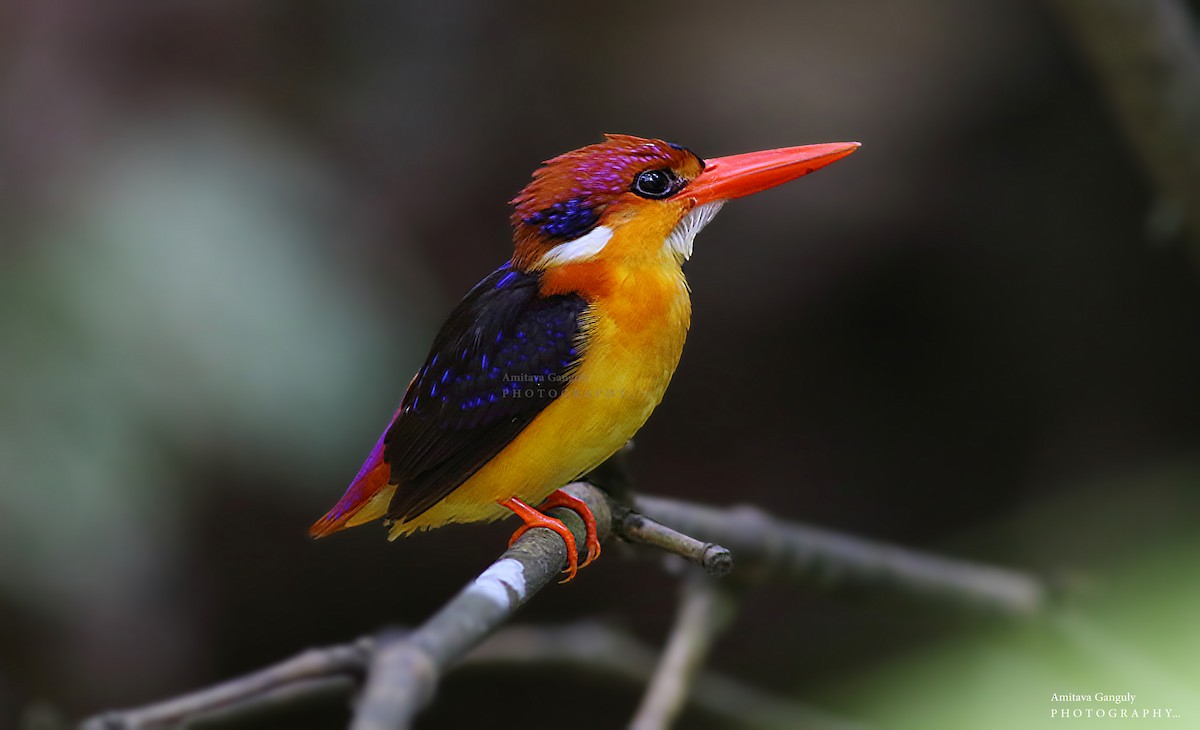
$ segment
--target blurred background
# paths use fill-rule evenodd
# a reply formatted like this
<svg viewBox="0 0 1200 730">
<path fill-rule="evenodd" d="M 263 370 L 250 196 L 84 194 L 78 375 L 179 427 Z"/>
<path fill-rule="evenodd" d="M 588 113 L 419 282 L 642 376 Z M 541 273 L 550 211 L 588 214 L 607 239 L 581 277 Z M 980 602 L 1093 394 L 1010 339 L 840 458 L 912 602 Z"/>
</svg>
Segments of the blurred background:
<svg viewBox="0 0 1200 730">
<path fill-rule="evenodd" d="M 720 504 L 753 503 L 781 517 L 1039 573 L 1073 587 L 1074 630 L 983 626 L 885 598 L 778 585 L 750 593 L 709 665 L 751 685 L 880 727 L 1034 727 L 1048 720 L 1051 692 L 1133 692 L 1150 707 L 1197 708 L 1200 535 L 1200 275 L 1177 220 L 1163 209 L 1094 78 L 1054 14 L 1037 1 L 532 3 L 15 0 L 0 9 L 0 727 L 42 723 L 162 698 L 274 662 L 307 646 L 348 640 L 388 624 L 417 624 L 497 555 L 513 525 L 453 527 L 389 545 L 381 527 L 363 527 L 314 544 L 305 529 L 337 499 L 386 423 L 442 318 L 466 290 L 510 255 L 507 203 L 541 160 L 615 132 L 670 138 L 706 156 L 825 141 L 861 140 L 857 155 L 816 175 L 730 206 L 700 237 L 688 271 L 696 302 L 691 336 L 674 386 L 638 440 L 633 470 L 642 491 Z M 630 716 L 642 689 L 581 674 L 521 669 L 453 674 L 424 720 L 426 727 L 518 727 L 526 703 L 592 705 L 572 728 L 616 728 Z M 599 617 L 659 646 L 673 614 L 678 585 L 651 560 L 626 560 L 616 549 L 569 586 L 545 591 L 521 615 L 534 624 Z M 245 727 L 343 727 L 349 711 L 334 703 Z M 690 713 L 681 727 L 719 726 Z"/>
</svg>

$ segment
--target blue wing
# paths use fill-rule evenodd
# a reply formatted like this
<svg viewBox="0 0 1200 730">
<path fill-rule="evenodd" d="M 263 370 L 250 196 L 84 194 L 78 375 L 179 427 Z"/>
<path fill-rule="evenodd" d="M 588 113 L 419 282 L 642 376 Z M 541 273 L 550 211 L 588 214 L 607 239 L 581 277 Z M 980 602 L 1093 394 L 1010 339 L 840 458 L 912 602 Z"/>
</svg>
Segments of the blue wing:
<svg viewBox="0 0 1200 730">
<path fill-rule="evenodd" d="M 435 339 L 430 354 L 406 394 L 399 413 L 386 433 L 384 457 L 390 468 L 390 482 L 398 485 L 387 512 L 388 519 L 404 521 L 420 515 L 461 485 L 508 444 L 560 393 L 580 356 L 580 319 L 588 305 L 580 295 L 539 296 L 539 276 L 515 270 L 505 265 L 477 284 L 454 310 Z"/>
</svg>

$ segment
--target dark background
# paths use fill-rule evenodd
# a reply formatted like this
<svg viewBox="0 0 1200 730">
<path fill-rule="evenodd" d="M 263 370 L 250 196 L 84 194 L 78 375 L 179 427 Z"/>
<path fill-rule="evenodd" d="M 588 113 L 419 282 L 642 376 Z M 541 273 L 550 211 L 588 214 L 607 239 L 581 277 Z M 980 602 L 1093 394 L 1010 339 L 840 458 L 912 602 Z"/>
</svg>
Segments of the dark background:
<svg viewBox="0 0 1200 730">
<path fill-rule="evenodd" d="M 1106 627 L 1115 675 L 1027 634 L 963 624 L 932 608 L 780 585 L 749 594 L 710 665 L 745 682 L 852 717 L 899 727 L 1023 726 L 1045 715 L 1050 691 L 1081 691 L 1099 671 L 1111 692 L 1141 691 L 1161 707 L 1186 701 L 1168 687 L 1195 686 L 1195 588 L 1200 372 L 1200 284 L 1182 232 L 1164 214 L 1088 70 L 1053 15 L 1036 2 L 443 3 L 38 0 L 0 8 L 0 673 L 0 719 L 69 717 L 151 701 L 267 664 L 307 646 L 348 640 L 388 624 L 418 624 L 497 554 L 513 525 L 452 527 L 390 545 L 373 525 L 314 544 L 304 531 L 339 496 L 392 412 L 440 320 L 461 294 L 510 254 L 507 204 L 540 160 L 615 132 L 670 138 L 708 156 L 824 141 L 860 140 L 856 155 L 808 179 L 729 205 L 700 238 L 687 269 L 695 304 L 692 333 L 672 389 L 637 441 L 634 470 L 643 491 L 719 504 L 752 503 L 782 517 L 1051 575 L 1083 588 L 1079 604 Z M 589 707 L 571 727 L 616 728 L 632 714 L 640 688 L 559 671 L 467 671 L 445 682 L 425 727 L 515 727 L 531 708 Z M 651 560 L 627 561 L 615 548 L 571 585 L 547 590 L 520 617 L 539 624 L 599 616 L 660 645 L 678 590 Z M 326 704 L 252 727 L 340 727 L 348 711 Z M 682 727 L 715 726 L 689 714 Z"/>
</svg>

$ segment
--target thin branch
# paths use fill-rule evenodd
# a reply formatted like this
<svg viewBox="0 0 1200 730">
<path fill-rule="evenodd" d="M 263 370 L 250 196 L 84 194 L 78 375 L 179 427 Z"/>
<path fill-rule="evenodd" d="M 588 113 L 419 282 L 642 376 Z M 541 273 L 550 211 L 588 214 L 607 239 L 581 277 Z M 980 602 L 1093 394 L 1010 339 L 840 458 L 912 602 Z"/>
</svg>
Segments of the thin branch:
<svg viewBox="0 0 1200 730">
<path fill-rule="evenodd" d="M 701 541 L 633 511 L 632 506 L 636 498 L 629 462 L 634 444 L 630 441 L 599 467 L 585 476 L 584 480 L 598 486 L 609 496 L 613 532 L 627 542 L 650 546 L 678 556 L 689 562 L 702 567 L 710 576 L 721 577 L 730 573 L 734 567 L 732 555 L 726 547 Z"/>
<path fill-rule="evenodd" d="M 173 723 L 172 727 L 202 728 L 218 727 L 226 724 L 265 719 L 271 715 L 296 712 L 299 708 L 346 697 L 360 685 L 358 680 L 346 675 L 334 675 L 329 677 L 305 679 L 267 690 L 260 694 L 248 698 L 241 704 L 231 705 L 200 715 L 196 721 Z"/>
<path fill-rule="evenodd" d="M 560 665 L 571 670 L 596 672 L 643 686 L 651 681 L 656 668 L 656 652 L 624 632 L 593 622 L 582 622 L 560 627 L 509 627 L 492 636 L 467 657 L 464 666 L 510 666 L 514 664 Z M 753 730 L 777 730 L 781 728 L 804 728 L 808 730 L 863 730 L 863 726 L 810 707 L 771 695 L 714 672 L 701 670 L 695 680 L 694 691 L 685 699 L 695 708 L 731 727 Z"/>
<path fill-rule="evenodd" d="M 1193 252 L 1200 263 L 1200 76 L 1200 39 L 1196 32 L 1196 20 L 1183 0 L 1050 0 L 1097 74 L 1103 88 L 1135 150 L 1162 195 L 1174 206 L 1190 230 Z"/>
<path fill-rule="evenodd" d="M 628 542 L 650 546 L 678 556 L 703 568 L 710 576 L 721 577 L 730 573 L 734 566 L 732 555 L 726 547 L 709 542 L 703 542 L 620 505 L 613 505 L 613 531 Z"/>
<path fill-rule="evenodd" d="M 507 620 L 531 597 L 558 576 L 568 557 L 564 541 L 548 529 L 531 529 L 475 580 L 421 626 L 407 636 L 387 639 L 377 648 L 368 669 L 368 678 L 351 730 L 394 730 L 407 727 L 433 696 L 439 677 L 489 634 Z M 563 489 L 586 503 L 595 517 L 599 539 L 606 540 L 612 529 L 607 497 L 590 484 L 576 483 Z M 574 511 L 562 508 L 551 511 L 576 534 L 576 545 L 584 545 L 585 532 L 582 520 Z"/>
<path fill-rule="evenodd" d="M 212 687 L 140 708 L 99 715 L 84 722 L 81 730 L 131 730 L 176 726 L 189 719 L 235 707 L 241 712 L 278 697 L 280 692 L 288 692 L 289 698 L 295 700 L 295 689 L 303 687 L 307 693 L 319 688 L 307 683 L 315 681 L 341 681 L 352 687 L 361 675 L 371 651 L 371 640 L 360 640 L 355 643 L 307 650 L 294 657 L 262 670 L 218 684 Z"/>
<path fill-rule="evenodd" d="M 216 712 L 230 718 L 245 710 L 270 708 L 316 694 L 326 695 L 366 683 L 355 721 L 355 730 L 406 727 L 432 696 L 440 678 L 559 573 L 566 560 L 566 544 L 551 531 L 531 529 L 483 573 L 423 625 L 405 636 L 392 633 L 346 645 L 309 651 L 273 667 L 194 693 L 138 709 L 103 714 L 85 722 L 85 730 L 138 730 L 176 726 Z M 712 556 L 729 553 L 714 543 L 728 544 L 738 555 L 741 576 L 751 581 L 778 577 L 843 587 L 884 586 L 986 612 L 1029 617 L 1044 608 L 1045 591 L 1034 578 L 1021 573 L 958 561 L 776 520 L 753 508 L 718 509 L 649 497 L 637 499 L 637 508 L 649 517 L 637 517 L 593 486 L 578 482 L 565 488 L 592 508 L 602 542 L 619 526 L 626 537 L 665 548 L 712 569 Z M 704 675 L 697 683 L 698 704 L 711 707 L 716 696 L 749 717 L 753 703 L 771 699 Z M 576 535 L 577 545 L 584 545 L 583 521 L 570 509 L 553 511 Z M 672 659 L 663 664 L 678 678 L 690 672 L 687 661 Z M 699 539 L 666 528 L 653 520 L 660 520 Z M 793 721 L 773 726 L 798 726 Z"/>
<path fill-rule="evenodd" d="M 734 599 L 728 587 L 717 583 L 710 575 L 693 575 L 685 580 L 678 613 L 664 653 L 648 689 L 630 725 L 631 730 L 668 730 L 686 703 L 689 691 L 703 664 L 715 639 L 732 620 L 735 610 Z"/>
<path fill-rule="evenodd" d="M 661 498 L 639 497 L 636 501 L 637 511 L 692 535 L 729 546 L 739 561 L 739 579 L 760 581 L 782 578 L 834 588 L 887 588 L 974 611 L 1029 618 L 1043 610 L 1047 601 L 1046 590 L 1038 580 L 1025 573 L 952 559 L 777 519 L 756 508 L 743 506 L 721 509 Z"/>
<path fill-rule="evenodd" d="M 293 707 L 297 703 L 348 696 L 358 685 L 379 640 L 366 637 L 353 643 L 309 650 L 269 668 L 194 693 L 129 712 L 95 718 L 84 724 L 85 730 L 116 728 L 164 728 L 196 723 L 212 726 L 234 721 L 244 721 L 248 716 Z M 651 680 L 656 664 L 655 651 L 626 633 L 591 621 L 562 626 L 511 626 L 499 630 L 466 656 L 460 666 L 464 668 L 559 665 L 574 671 L 592 672 L 644 686 Z M 772 730 L 783 727 L 803 727 L 812 730 L 859 730 L 863 727 L 807 706 L 781 699 L 710 671 L 702 671 L 696 679 L 696 692 L 687 699 L 697 709 L 732 726 L 752 730 Z"/>
</svg>

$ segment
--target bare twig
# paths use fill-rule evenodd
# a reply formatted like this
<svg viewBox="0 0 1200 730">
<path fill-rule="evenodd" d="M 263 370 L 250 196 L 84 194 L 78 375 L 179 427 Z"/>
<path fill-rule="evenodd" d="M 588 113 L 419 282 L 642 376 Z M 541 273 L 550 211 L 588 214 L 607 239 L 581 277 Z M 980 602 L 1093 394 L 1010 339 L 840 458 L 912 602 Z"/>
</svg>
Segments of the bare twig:
<svg viewBox="0 0 1200 730">
<path fill-rule="evenodd" d="M 728 545 L 740 564 L 739 578 L 757 580 L 781 578 L 842 588 L 889 588 L 924 598 L 950 603 L 971 610 L 1029 618 L 1044 608 L 1047 593 L 1040 582 L 1028 574 L 943 557 L 772 518 L 757 508 L 741 506 L 724 510 L 661 498 L 641 497 L 636 500 L 636 510 L 694 536 Z"/>
<path fill-rule="evenodd" d="M 367 682 L 351 730 L 393 730 L 406 727 L 432 697 L 439 677 L 477 644 L 505 621 L 534 594 L 558 576 L 567 559 L 566 546 L 562 539 L 548 529 L 538 528 L 529 531 L 467 587 L 420 627 L 406 637 L 390 639 L 379 646 L 369 666 Z M 595 517 L 599 539 L 606 540 L 610 532 L 611 518 L 607 500 L 603 492 L 588 484 L 576 483 L 563 489 L 586 503 Z M 571 510 L 560 508 L 552 512 L 575 532 L 577 545 L 585 545 L 583 521 Z"/>
<path fill-rule="evenodd" d="M 733 617 L 735 606 L 729 587 L 719 584 L 707 575 L 692 575 L 684 583 L 679 610 L 664 653 L 648 689 L 630 725 L 631 730 L 668 730 L 686 703 L 690 686 L 699 673 L 712 644 Z"/>
<path fill-rule="evenodd" d="M 356 729 L 405 728 L 432 696 L 440 678 L 559 573 L 566 560 L 566 544 L 545 528 L 530 530 L 482 574 L 423 625 L 407 635 L 388 633 L 348 645 L 308 651 L 273 667 L 194 693 L 138 709 L 107 713 L 85 722 L 85 730 L 127 730 L 172 727 L 217 713 L 227 717 L 348 690 L 366 682 L 354 723 Z M 662 499 L 640 498 L 636 505 L 650 517 L 638 518 L 593 486 L 579 482 L 565 488 L 589 505 L 596 517 L 602 541 L 619 528 L 629 538 L 662 547 L 712 569 L 713 555 L 729 554 L 715 542 L 731 545 L 748 580 L 776 577 L 841 586 L 889 586 L 982 611 L 1029 617 L 1044 607 L 1044 590 L 1035 579 L 1020 573 L 948 559 L 776 520 L 751 507 L 722 510 Z M 652 690 L 664 707 L 676 707 L 705 647 L 683 646 L 684 640 L 708 643 L 718 624 L 720 599 L 702 594 L 683 603 L 682 617 L 655 685 L 675 687 Z M 709 675 L 697 679 L 698 704 L 720 714 L 719 704 L 751 726 L 750 716 L 770 718 L 757 726 L 839 726 L 837 721 L 811 711 L 803 723 L 796 721 L 797 708 Z M 568 646 L 557 649 L 560 660 L 617 667 L 627 676 L 650 676 L 649 659 L 633 668 L 610 656 L 579 656 Z M 583 521 L 570 509 L 553 511 L 576 535 L 577 545 L 584 545 Z M 498 657 L 496 646 L 480 649 L 478 657 Z M 693 538 L 661 525 L 650 516 L 700 538 Z M 759 716 L 753 711 L 757 703 L 765 703 Z"/>
<path fill-rule="evenodd" d="M 190 694 L 132 711 L 95 718 L 84 724 L 85 729 L 175 727 L 200 721 L 208 727 L 278 708 L 294 706 L 294 702 L 348 696 L 358 685 L 379 640 L 367 637 L 350 644 L 311 649 L 272 667 Z M 560 665 L 575 671 L 593 672 L 638 684 L 650 682 L 657 660 L 653 649 L 623 632 L 592 621 L 562 626 L 510 626 L 496 632 L 465 657 L 460 666 L 479 668 L 508 667 L 514 665 Z M 735 727 L 766 730 L 784 727 L 802 727 L 814 730 L 860 730 L 860 726 L 798 703 L 777 698 L 715 673 L 702 670 L 696 680 L 696 692 L 687 699 L 696 708 Z"/>
<path fill-rule="evenodd" d="M 710 576 L 721 577 L 733 571 L 733 560 L 730 551 L 722 546 L 698 540 L 635 512 L 631 507 L 635 499 L 634 482 L 628 465 L 634 444 L 630 440 L 614 455 L 586 476 L 585 480 L 600 487 L 610 498 L 613 532 L 627 542 L 654 547 L 702 567 Z"/>
<path fill-rule="evenodd" d="M 573 670 L 595 672 L 643 685 L 651 681 L 656 669 L 656 652 L 624 632 L 593 622 L 583 622 L 559 627 L 509 627 L 492 636 L 469 655 L 463 665 L 480 666 L 532 663 L 540 666 L 558 664 Z M 694 691 L 685 698 L 695 708 L 733 727 L 760 730 L 778 730 L 782 728 L 804 728 L 808 730 L 862 730 L 863 726 L 810 707 L 770 695 L 714 672 L 701 670 L 695 679 Z"/>
<path fill-rule="evenodd" d="M 371 640 L 361 640 L 354 643 L 309 650 L 273 666 L 196 692 L 141 708 L 104 714 L 90 719 L 83 724 L 82 730 L 104 730 L 154 728 L 175 726 L 191 718 L 235 707 L 241 712 L 250 709 L 257 710 L 261 704 L 284 698 L 294 701 L 297 687 L 307 693 L 328 690 L 310 683 L 338 683 L 348 688 L 357 683 L 371 650 Z"/>
<path fill-rule="evenodd" d="M 628 542 L 650 546 L 681 557 L 689 562 L 701 566 L 710 576 L 719 577 L 729 574 L 733 568 L 733 558 L 728 548 L 709 542 L 703 542 L 622 506 L 614 505 L 613 514 L 613 531 Z"/>
<path fill-rule="evenodd" d="M 1194 253 L 1200 263 L 1200 79 L 1200 39 L 1187 3 L 1180 0 L 1050 0 L 1095 70 L 1135 150 L 1163 196 L 1178 209 L 1191 233 Z"/>
<path fill-rule="evenodd" d="M 270 689 L 247 698 L 244 702 L 197 714 L 197 721 L 173 723 L 169 727 L 210 728 L 233 723 L 244 723 L 277 714 L 294 713 L 300 708 L 346 697 L 360 685 L 359 681 L 347 675 L 334 675 L 329 677 L 305 679 Z"/>
</svg>

